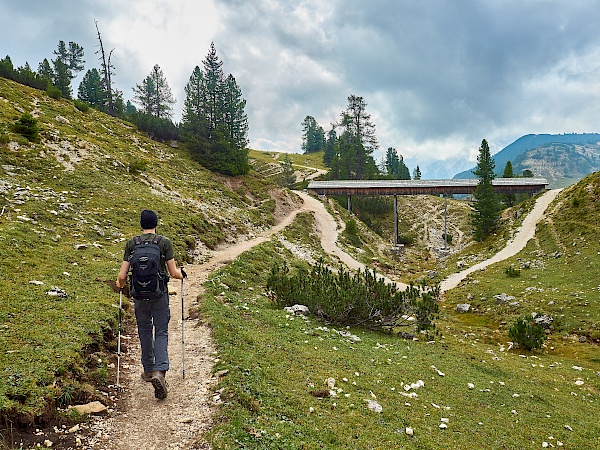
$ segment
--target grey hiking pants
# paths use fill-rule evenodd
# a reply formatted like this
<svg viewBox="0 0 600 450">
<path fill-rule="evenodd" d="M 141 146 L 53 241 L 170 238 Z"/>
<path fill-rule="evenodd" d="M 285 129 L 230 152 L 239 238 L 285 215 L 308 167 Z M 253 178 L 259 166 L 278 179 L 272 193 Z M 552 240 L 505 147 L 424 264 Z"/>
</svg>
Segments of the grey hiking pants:
<svg viewBox="0 0 600 450">
<path fill-rule="evenodd" d="M 154 370 L 165 371 L 169 370 L 168 347 L 168 328 L 170 319 L 169 296 L 167 292 L 161 299 L 153 301 L 134 300 L 134 305 L 138 331 L 142 353 L 141 361 L 145 372 L 153 372 Z"/>
</svg>

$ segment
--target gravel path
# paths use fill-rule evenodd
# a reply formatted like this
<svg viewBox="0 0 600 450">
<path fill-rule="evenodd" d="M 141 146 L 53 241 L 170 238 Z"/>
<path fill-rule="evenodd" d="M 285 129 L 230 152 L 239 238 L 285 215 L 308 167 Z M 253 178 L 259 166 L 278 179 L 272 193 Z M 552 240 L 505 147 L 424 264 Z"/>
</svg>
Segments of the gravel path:
<svg viewBox="0 0 600 450">
<path fill-rule="evenodd" d="M 521 226 L 517 231 L 515 235 L 502 250 L 490 258 L 452 275 L 441 283 L 441 292 L 449 290 L 457 286 L 465 278 L 471 273 L 484 268 L 490 265 L 501 261 L 513 256 L 523 249 L 531 238 L 535 235 L 536 225 L 543 216 L 548 206 L 557 196 L 560 190 L 549 190 L 538 198 L 534 207 L 524 220 Z"/>
<path fill-rule="evenodd" d="M 202 285 L 211 272 L 233 260 L 241 253 L 260 243 L 267 241 L 271 236 L 291 223 L 299 211 L 310 211 L 314 214 L 324 250 L 335 256 L 352 269 L 365 269 L 363 265 L 341 250 L 337 245 L 338 225 L 320 201 L 304 193 L 297 193 L 305 202 L 301 208 L 287 215 L 273 228 L 258 237 L 215 252 L 208 263 L 187 266 L 186 270 L 189 276 L 184 287 L 183 319 L 185 343 L 185 379 L 182 372 L 182 318 L 181 283 L 171 283 L 171 314 L 169 348 L 171 369 L 168 373 L 169 394 L 166 400 L 155 400 L 151 383 L 145 383 L 140 379 L 141 370 L 139 344 L 135 331 L 122 337 L 129 351 L 122 357 L 121 384 L 124 388 L 119 397 L 117 410 L 108 416 L 99 418 L 89 425 L 87 441 L 80 448 L 99 450 L 153 450 L 211 448 L 206 445 L 197 442 L 198 437 L 210 428 L 213 402 L 210 387 L 218 381 L 212 376 L 212 369 L 216 356 L 209 329 L 194 315 L 190 318 L 189 311 L 194 309 L 197 297 L 202 293 Z M 535 225 L 559 191 L 549 191 L 540 198 L 512 241 L 498 255 L 448 278 L 442 284 L 442 290 L 451 289 L 470 273 L 483 267 L 511 256 L 520 250 L 533 235 Z"/>
</svg>

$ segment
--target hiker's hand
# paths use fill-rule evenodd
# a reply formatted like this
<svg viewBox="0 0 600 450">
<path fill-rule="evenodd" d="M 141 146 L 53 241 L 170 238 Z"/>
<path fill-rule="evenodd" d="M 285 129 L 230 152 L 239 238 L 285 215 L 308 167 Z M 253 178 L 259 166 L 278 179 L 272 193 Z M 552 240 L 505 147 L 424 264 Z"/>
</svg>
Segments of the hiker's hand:
<svg viewBox="0 0 600 450">
<path fill-rule="evenodd" d="M 183 279 L 187 278 L 187 274 L 182 266 L 180 269 Z"/>
</svg>

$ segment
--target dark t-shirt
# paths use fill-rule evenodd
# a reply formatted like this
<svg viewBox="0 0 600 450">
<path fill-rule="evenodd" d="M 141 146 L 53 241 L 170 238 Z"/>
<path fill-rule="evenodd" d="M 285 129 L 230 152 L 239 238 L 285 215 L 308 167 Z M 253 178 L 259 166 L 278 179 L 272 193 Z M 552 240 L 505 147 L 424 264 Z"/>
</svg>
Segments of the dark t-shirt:
<svg viewBox="0 0 600 450">
<path fill-rule="evenodd" d="M 174 258 L 174 253 L 172 244 L 170 240 L 163 235 L 158 244 L 161 254 L 161 260 L 162 270 L 167 273 L 166 261 L 168 261 Z M 134 239 L 135 238 L 131 238 L 126 244 L 124 253 L 123 260 L 129 262 L 130 258 L 135 246 Z M 140 235 L 143 242 L 148 241 L 152 241 L 156 235 L 151 233 Z"/>
</svg>

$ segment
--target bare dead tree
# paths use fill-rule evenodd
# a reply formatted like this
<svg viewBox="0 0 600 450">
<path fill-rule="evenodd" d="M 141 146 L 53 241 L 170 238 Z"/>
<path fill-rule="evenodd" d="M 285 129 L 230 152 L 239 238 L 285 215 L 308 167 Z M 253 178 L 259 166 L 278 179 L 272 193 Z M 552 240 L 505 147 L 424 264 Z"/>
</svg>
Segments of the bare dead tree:
<svg viewBox="0 0 600 450">
<path fill-rule="evenodd" d="M 99 50 L 95 53 L 100 54 L 99 59 L 101 63 L 103 78 L 103 83 L 106 93 L 107 111 L 110 115 L 114 115 L 113 93 L 111 76 L 115 73 L 113 71 L 114 67 L 111 62 L 111 59 L 114 48 L 109 52 L 108 59 L 106 57 L 100 32 L 98 27 L 98 23 L 95 19 L 95 23 L 99 42 Z"/>
</svg>

